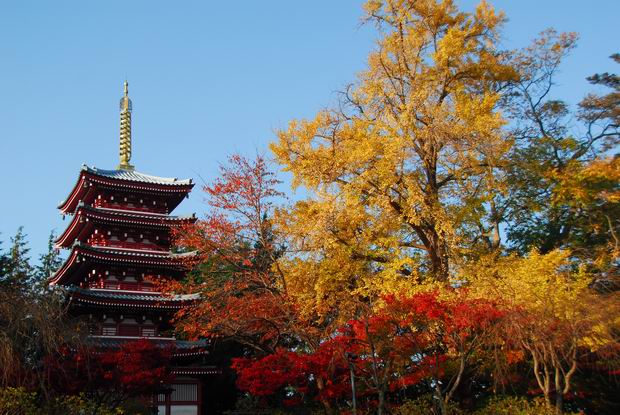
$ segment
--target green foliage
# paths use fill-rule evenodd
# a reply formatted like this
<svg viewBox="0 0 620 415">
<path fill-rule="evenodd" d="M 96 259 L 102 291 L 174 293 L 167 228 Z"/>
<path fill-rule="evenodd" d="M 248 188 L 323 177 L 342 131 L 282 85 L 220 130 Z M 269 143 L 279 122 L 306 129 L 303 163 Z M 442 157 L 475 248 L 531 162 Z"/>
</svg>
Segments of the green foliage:
<svg viewBox="0 0 620 415">
<path fill-rule="evenodd" d="M 23 227 L 20 226 L 17 231 L 14 237 L 10 238 L 11 245 L 6 256 L 3 273 L 0 276 L 0 285 L 13 287 L 17 287 L 22 290 L 27 290 L 32 276 L 33 269 L 29 262 L 29 253 L 30 249 L 26 239 L 27 235 L 23 231 Z"/>
<path fill-rule="evenodd" d="M 36 402 L 36 393 L 27 391 L 23 388 L 14 388 L 11 387 L 0 389 L 0 415 L 35 415 L 39 413 Z"/>
<path fill-rule="evenodd" d="M 38 415 L 42 414 L 55 415 L 121 415 L 127 413 L 120 409 L 112 409 L 100 406 L 95 403 L 88 400 L 83 395 L 65 396 L 60 396 L 47 400 L 44 399 L 35 392 L 30 392 L 21 387 L 17 388 L 8 387 L 0 390 L 0 415 Z"/>
<path fill-rule="evenodd" d="M 543 399 L 535 399 L 531 400 L 523 397 L 511 396 L 493 396 L 485 402 L 485 406 L 473 413 L 476 415 L 551 415 L 555 413 L 554 410 L 548 410 Z M 572 413 L 565 412 L 565 415 L 571 415 Z"/>
<path fill-rule="evenodd" d="M 400 405 L 391 410 L 391 415 L 437 415 L 441 413 L 437 405 L 436 404 L 432 395 L 425 395 L 418 398 L 406 400 Z M 465 413 L 454 404 L 449 404 L 447 410 L 447 415 L 460 415 Z"/>
<path fill-rule="evenodd" d="M 575 257 L 594 266 L 603 274 L 608 261 L 601 258 L 617 256 L 618 243 L 617 233 L 620 226 L 620 210 L 618 197 L 617 162 L 614 158 L 620 138 L 620 98 L 618 75 L 604 73 L 587 78 L 591 83 L 613 89 L 605 95 L 588 94 L 580 103 L 576 111 L 568 103 L 551 97 L 555 77 L 564 58 L 576 45 L 576 35 L 547 30 L 532 45 L 515 55 L 514 62 L 520 73 L 520 79 L 509 87 L 510 93 L 505 95 L 505 108 L 511 119 L 511 128 L 506 131 L 515 139 L 504 169 L 507 190 L 497 196 L 497 210 L 505 223 L 508 247 L 524 254 L 534 249 L 544 254 L 556 248 L 571 249 Z M 620 64 L 620 57 L 614 54 L 613 59 Z"/>
<path fill-rule="evenodd" d="M 39 263 L 35 268 L 35 275 L 37 288 L 43 288 L 47 287 L 48 280 L 51 275 L 59 269 L 62 264 L 58 249 L 55 248 L 54 243 L 56 236 L 54 231 L 51 231 L 48 240 L 47 251 L 39 256 Z"/>
<path fill-rule="evenodd" d="M 8 256 L 2 249 L 2 242 L 0 239 L 0 284 L 5 278 L 8 272 L 9 261 L 9 257 Z"/>
</svg>

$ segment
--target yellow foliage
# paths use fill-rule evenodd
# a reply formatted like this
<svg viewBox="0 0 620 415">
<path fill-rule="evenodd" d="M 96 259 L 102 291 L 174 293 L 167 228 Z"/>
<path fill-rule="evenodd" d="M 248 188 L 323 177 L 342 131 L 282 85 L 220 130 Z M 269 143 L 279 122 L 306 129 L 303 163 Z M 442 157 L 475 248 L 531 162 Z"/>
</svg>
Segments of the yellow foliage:
<svg viewBox="0 0 620 415">
<path fill-rule="evenodd" d="M 568 251 L 555 250 L 543 255 L 534 251 L 525 257 L 512 256 L 501 258 L 488 257 L 465 269 L 467 285 L 473 294 L 481 297 L 497 299 L 510 310 L 523 310 L 531 316 L 535 316 L 541 328 L 541 333 L 529 332 L 529 336 L 543 336 L 546 340 L 571 338 L 580 345 L 589 347 L 593 350 L 614 343 L 613 331 L 620 327 L 620 300 L 615 296 L 605 296 L 598 294 L 591 289 L 592 277 L 583 267 L 574 268 Z M 570 332 L 554 333 L 550 326 Z"/>
<path fill-rule="evenodd" d="M 319 112 L 312 120 L 292 120 L 287 129 L 278 132 L 278 141 L 270 145 L 275 157 L 293 176 L 293 187 L 304 186 L 310 196 L 288 210 L 279 212 L 278 225 L 283 234 L 291 235 L 291 246 L 299 255 L 285 266 L 289 294 L 297 298 L 306 312 L 324 316 L 328 310 L 338 309 L 343 315 L 352 312 L 360 299 L 371 302 L 384 293 L 411 293 L 446 283 L 451 277 L 450 263 L 473 243 L 460 235 L 485 213 L 483 206 L 496 191 L 495 169 L 502 163 L 512 142 L 500 131 L 505 122 L 497 108 L 499 97 L 493 85 L 516 76 L 512 68 L 504 64 L 494 46 L 497 42 L 497 31 L 505 18 L 483 1 L 473 14 L 459 11 L 452 1 L 418 0 L 367 1 L 365 8 L 368 20 L 382 27 L 377 49 L 368 55 L 368 68 L 360 74 L 357 84 L 345 93 L 341 108 Z"/>
</svg>

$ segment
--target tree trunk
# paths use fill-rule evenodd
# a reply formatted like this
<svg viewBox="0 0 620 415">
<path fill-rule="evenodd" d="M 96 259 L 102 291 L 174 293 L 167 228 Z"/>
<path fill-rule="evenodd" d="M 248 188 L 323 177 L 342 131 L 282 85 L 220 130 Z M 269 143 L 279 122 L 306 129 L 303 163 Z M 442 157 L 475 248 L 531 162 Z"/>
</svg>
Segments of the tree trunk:
<svg viewBox="0 0 620 415">
<path fill-rule="evenodd" d="M 556 366 L 555 371 L 555 415 L 561 415 L 563 412 L 563 391 L 561 379 L 562 376 L 559 367 Z"/>
<path fill-rule="evenodd" d="M 321 399 L 321 404 L 323 405 L 324 409 L 326 415 L 331 415 L 335 412 L 334 411 L 329 402 L 329 401 L 323 399 L 322 401 Z M 324 385 L 324 380 L 321 378 L 317 378 L 317 387 L 319 391 L 323 391 L 325 386 Z"/>
<path fill-rule="evenodd" d="M 428 253 L 430 257 L 431 267 L 431 274 L 437 281 L 446 281 L 449 277 L 449 260 L 446 243 L 445 239 L 433 228 L 428 231 L 429 235 L 428 237 L 429 245 Z"/>
<path fill-rule="evenodd" d="M 385 398 L 385 391 L 384 393 L 383 389 L 380 389 L 378 393 L 378 400 L 379 400 L 378 404 L 377 415 L 382 415 L 384 414 Z"/>
<path fill-rule="evenodd" d="M 563 395 L 560 390 L 556 392 L 555 412 L 556 415 L 562 415 L 563 413 Z"/>
<path fill-rule="evenodd" d="M 436 379 L 435 388 L 435 395 L 437 402 L 438 403 L 441 415 L 448 415 L 447 405 L 446 404 L 443 398 L 443 395 L 441 391 L 441 387 L 438 381 Z"/>
</svg>

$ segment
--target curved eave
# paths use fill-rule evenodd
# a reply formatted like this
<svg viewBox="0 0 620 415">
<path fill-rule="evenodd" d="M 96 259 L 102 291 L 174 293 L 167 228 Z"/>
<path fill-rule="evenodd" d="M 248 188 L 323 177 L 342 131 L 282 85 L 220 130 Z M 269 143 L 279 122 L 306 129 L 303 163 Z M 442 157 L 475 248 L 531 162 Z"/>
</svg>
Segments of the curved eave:
<svg viewBox="0 0 620 415">
<path fill-rule="evenodd" d="M 86 192 L 88 192 L 90 186 L 86 182 L 85 176 L 83 170 L 78 177 L 78 179 L 67 198 L 62 202 L 58 206 L 59 211 L 60 210 L 62 214 L 68 214 L 72 212 L 79 202 L 79 201 L 83 199 Z"/>
<path fill-rule="evenodd" d="M 135 227 L 160 228 L 164 228 L 177 227 L 195 222 L 197 218 L 193 215 L 188 217 L 182 217 L 162 215 L 153 215 L 141 213 L 136 213 L 124 211 L 120 212 L 112 209 L 104 209 L 85 206 L 79 206 L 75 212 L 70 223 L 63 233 L 56 239 L 55 244 L 57 248 L 69 248 L 76 240 L 83 242 L 88 233 L 88 228 L 94 223 L 108 225 L 122 225 Z"/>
<path fill-rule="evenodd" d="M 171 198 L 170 211 L 172 211 L 193 188 L 194 184 L 190 179 L 173 181 L 170 179 L 164 179 L 169 181 L 159 183 L 116 178 L 98 174 L 96 170 L 84 165 L 76 183 L 66 200 L 60 203 L 58 207 L 63 214 L 68 214 L 73 213 L 79 202 L 84 199 L 92 187 L 102 186 L 123 191 L 129 191 L 153 193 L 162 195 Z"/>
<path fill-rule="evenodd" d="M 121 265 L 131 265 L 139 267 L 150 267 L 163 268 L 175 270 L 180 270 L 184 269 L 184 259 L 196 254 L 193 252 L 182 254 L 161 253 L 153 251 L 148 252 L 144 251 L 106 248 L 96 248 L 79 244 L 75 244 L 69 256 L 58 271 L 50 278 L 50 285 L 64 284 L 75 279 L 70 277 L 77 273 L 82 265 L 89 263 L 118 264 Z"/>
<path fill-rule="evenodd" d="M 71 274 L 70 272 L 71 270 L 79 267 L 78 255 L 78 251 L 74 248 L 69 255 L 69 256 L 62 265 L 50 278 L 49 283 L 50 285 L 63 284 Z"/>
</svg>

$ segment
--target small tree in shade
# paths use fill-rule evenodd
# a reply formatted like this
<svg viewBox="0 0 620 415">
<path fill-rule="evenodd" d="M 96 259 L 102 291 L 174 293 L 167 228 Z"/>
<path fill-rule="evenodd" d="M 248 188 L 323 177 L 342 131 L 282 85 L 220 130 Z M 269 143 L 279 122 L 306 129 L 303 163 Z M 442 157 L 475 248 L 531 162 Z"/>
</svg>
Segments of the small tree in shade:
<svg viewBox="0 0 620 415">
<path fill-rule="evenodd" d="M 118 408 L 132 398 L 149 397 L 155 393 L 162 383 L 166 383 L 171 380 L 169 367 L 173 349 L 169 347 L 160 347 L 150 340 L 143 339 L 126 343 L 116 350 L 101 350 L 92 346 L 88 346 L 73 350 L 65 349 L 62 359 L 51 359 L 47 362 L 49 370 L 53 377 L 53 382 L 59 392 L 71 395 L 80 395 L 88 399 L 92 404 L 95 410 L 102 408 Z"/>
</svg>

